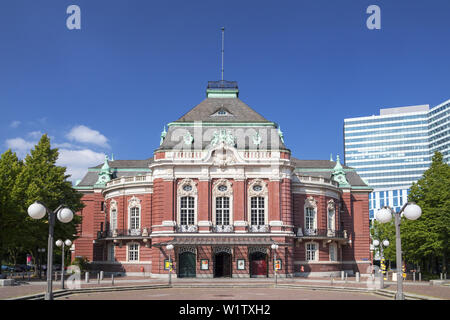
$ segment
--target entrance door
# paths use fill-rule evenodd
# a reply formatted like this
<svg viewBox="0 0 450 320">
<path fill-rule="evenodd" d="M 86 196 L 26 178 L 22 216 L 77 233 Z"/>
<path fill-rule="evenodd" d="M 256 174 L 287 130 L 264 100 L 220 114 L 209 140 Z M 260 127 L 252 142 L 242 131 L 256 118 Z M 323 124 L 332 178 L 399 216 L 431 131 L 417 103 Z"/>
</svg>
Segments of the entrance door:
<svg viewBox="0 0 450 320">
<path fill-rule="evenodd" d="M 196 256 L 194 253 L 188 252 L 184 252 L 179 255 L 178 277 L 182 278 L 185 277 L 196 277 Z"/>
<path fill-rule="evenodd" d="M 214 277 L 231 277 L 232 273 L 231 258 L 231 254 L 223 252 L 222 252 L 215 254 L 214 273 Z"/>
<path fill-rule="evenodd" d="M 253 277 L 266 277 L 268 276 L 267 263 L 267 255 L 261 252 L 255 252 L 250 255 L 250 276 Z"/>
</svg>

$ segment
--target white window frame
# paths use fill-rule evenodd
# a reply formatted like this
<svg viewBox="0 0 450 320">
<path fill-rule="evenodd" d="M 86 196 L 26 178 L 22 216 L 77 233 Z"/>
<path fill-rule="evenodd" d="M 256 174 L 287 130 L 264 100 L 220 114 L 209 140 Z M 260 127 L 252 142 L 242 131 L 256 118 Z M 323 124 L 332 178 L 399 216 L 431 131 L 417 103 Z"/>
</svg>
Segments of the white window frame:
<svg viewBox="0 0 450 320">
<path fill-rule="evenodd" d="M 333 243 L 330 243 L 329 246 L 329 261 L 332 262 L 337 262 L 338 260 L 338 250 L 337 244 Z M 334 259 L 332 259 L 332 249 L 330 248 L 333 248 L 334 252 Z"/>
<path fill-rule="evenodd" d="M 140 247 L 139 243 L 135 242 L 132 242 L 127 244 L 127 262 L 139 262 L 140 260 Z M 130 258 L 130 252 L 131 254 L 130 247 L 133 246 L 137 246 L 137 259 L 133 259 L 132 261 Z"/>
<path fill-rule="evenodd" d="M 255 179 L 249 184 L 248 188 L 247 197 L 247 221 L 250 226 L 252 225 L 252 204 L 251 199 L 254 197 L 260 197 L 264 199 L 264 221 L 263 225 L 268 225 L 269 210 L 268 201 L 268 191 L 267 184 L 264 180 L 260 179 Z M 262 187 L 260 191 L 254 191 L 253 187 L 258 185 Z"/>
<path fill-rule="evenodd" d="M 110 203 L 110 215 L 109 220 L 110 224 L 109 229 L 112 233 L 116 229 L 118 229 L 118 211 L 117 202 L 114 200 L 113 199 Z M 115 218 L 114 220 L 113 218 L 113 214 L 115 211 Z M 115 220 L 115 224 L 113 224 L 113 221 Z"/>
<path fill-rule="evenodd" d="M 304 209 L 304 225 L 305 235 L 314 231 L 309 231 L 312 230 L 317 230 L 317 224 L 318 220 L 317 213 L 317 201 L 312 197 L 308 197 L 305 202 Z M 313 216 L 313 228 L 308 228 L 307 221 L 307 215 L 308 209 L 312 210 Z"/>
<path fill-rule="evenodd" d="M 229 224 L 227 224 L 233 226 L 233 193 L 232 182 L 226 179 L 218 179 L 218 180 L 214 182 L 212 191 L 213 199 L 213 218 L 212 216 L 213 225 L 217 225 L 217 218 L 216 220 L 217 214 L 217 198 L 224 198 L 228 197 L 229 199 Z M 228 190 L 223 191 L 219 191 L 219 187 L 223 185 L 226 186 Z"/>
<path fill-rule="evenodd" d="M 305 243 L 305 261 L 308 262 L 318 262 L 319 260 L 319 244 L 316 242 L 309 242 Z M 313 245 L 315 246 L 314 255 L 314 259 L 310 260 L 308 258 L 308 254 L 309 250 L 308 249 L 308 245 Z"/>
<path fill-rule="evenodd" d="M 327 230 L 330 231 L 336 231 L 336 209 L 335 204 L 333 200 L 329 200 L 328 202 L 327 211 Z M 330 213 L 332 213 L 332 215 L 330 218 Z"/>
<path fill-rule="evenodd" d="M 115 262 L 116 260 L 115 261 L 116 256 L 115 251 L 115 245 L 112 243 L 108 243 L 107 248 L 107 261 L 111 262 Z"/>
<path fill-rule="evenodd" d="M 194 199 L 194 225 L 198 225 L 198 198 L 197 183 L 191 179 L 184 179 L 179 182 L 177 190 L 177 224 L 181 226 L 181 198 L 184 197 L 193 197 Z M 186 191 L 182 188 L 187 185 L 189 185 L 192 187 L 190 191 Z"/>
<path fill-rule="evenodd" d="M 139 230 L 141 229 L 142 221 L 141 200 L 134 196 L 129 200 L 128 211 L 128 229 L 131 230 Z M 136 209 L 134 208 L 138 209 L 138 222 L 137 228 L 130 228 L 132 227 L 131 222 L 132 209 Z"/>
</svg>

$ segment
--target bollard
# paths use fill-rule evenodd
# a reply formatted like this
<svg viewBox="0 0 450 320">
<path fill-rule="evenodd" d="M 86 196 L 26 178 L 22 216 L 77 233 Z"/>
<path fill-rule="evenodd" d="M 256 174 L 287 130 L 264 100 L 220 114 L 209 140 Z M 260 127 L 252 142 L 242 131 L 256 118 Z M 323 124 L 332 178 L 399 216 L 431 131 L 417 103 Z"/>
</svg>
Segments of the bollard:
<svg viewBox="0 0 450 320">
<path fill-rule="evenodd" d="M 356 282 L 360 282 L 360 273 L 358 272 L 356 272 Z"/>
<path fill-rule="evenodd" d="M 58 273 L 59 272 L 55 271 L 55 281 L 57 281 L 57 277 Z"/>
<path fill-rule="evenodd" d="M 114 286 L 114 274 L 112 274 L 112 286 Z"/>
<path fill-rule="evenodd" d="M 413 282 L 417 281 L 416 280 L 416 274 L 417 273 L 413 272 Z"/>
<path fill-rule="evenodd" d="M 421 280 L 421 272 L 419 272 L 419 283 Z"/>
<path fill-rule="evenodd" d="M 443 280 L 443 273 L 440 273 L 440 280 Z"/>
<path fill-rule="evenodd" d="M 348 273 L 345 273 L 345 282 L 347 282 L 348 277 Z"/>
<path fill-rule="evenodd" d="M 380 275 L 380 289 L 384 289 L 384 276 L 381 272 Z"/>
<path fill-rule="evenodd" d="M 100 275 L 101 274 L 97 273 L 97 283 L 100 284 Z"/>
<path fill-rule="evenodd" d="M 104 271 L 100 271 L 100 280 L 103 280 L 104 278 Z"/>
<path fill-rule="evenodd" d="M 85 282 L 88 283 L 89 283 L 89 272 L 86 272 L 85 275 Z"/>
<path fill-rule="evenodd" d="M 345 272 L 343 271 L 341 271 L 341 280 L 344 280 L 344 276 Z"/>
</svg>

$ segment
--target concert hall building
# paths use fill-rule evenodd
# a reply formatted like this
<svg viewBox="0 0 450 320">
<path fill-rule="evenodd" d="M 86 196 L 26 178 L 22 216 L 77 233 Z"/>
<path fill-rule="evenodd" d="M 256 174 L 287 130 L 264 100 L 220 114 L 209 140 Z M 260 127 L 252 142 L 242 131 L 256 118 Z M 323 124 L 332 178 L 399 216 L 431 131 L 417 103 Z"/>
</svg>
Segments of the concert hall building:
<svg viewBox="0 0 450 320">
<path fill-rule="evenodd" d="M 91 270 L 156 277 L 168 277 L 168 260 L 173 261 L 173 277 L 272 277 L 276 261 L 279 276 L 327 276 L 341 271 L 366 273 L 371 262 L 370 248 L 368 195 L 372 190 L 358 175 L 354 169 L 340 164 L 339 155 L 336 160 L 302 160 L 294 157 L 284 143 L 284 137 L 278 125 L 266 119 L 240 100 L 237 82 L 223 81 L 209 81 L 205 99 L 179 119 L 168 124 L 168 129 L 162 132 L 159 146 L 150 158 L 143 160 L 116 160 L 105 158 L 104 163 L 90 169 L 75 188 L 83 193 L 84 209 L 77 213 L 82 217 L 78 237 L 74 242 L 73 257 L 87 257 Z"/>
</svg>

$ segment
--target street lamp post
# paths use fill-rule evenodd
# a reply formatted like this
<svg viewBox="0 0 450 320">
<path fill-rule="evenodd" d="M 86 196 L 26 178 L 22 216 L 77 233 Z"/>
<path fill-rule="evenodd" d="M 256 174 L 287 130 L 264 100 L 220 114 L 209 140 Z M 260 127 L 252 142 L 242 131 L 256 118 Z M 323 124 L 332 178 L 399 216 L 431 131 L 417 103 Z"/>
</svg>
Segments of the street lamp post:
<svg viewBox="0 0 450 320">
<path fill-rule="evenodd" d="M 396 245 L 397 285 L 397 292 L 395 296 L 395 300 L 404 300 L 403 288 L 402 265 L 401 239 L 400 230 L 401 214 L 403 214 L 407 219 L 412 220 L 416 220 L 421 216 L 422 212 L 421 208 L 416 204 L 412 202 L 408 202 L 402 207 L 397 214 L 391 207 L 387 206 L 384 207 L 379 210 L 376 215 L 376 219 L 382 223 L 386 223 L 392 221 L 392 215 L 394 215 L 395 228 L 396 234 Z"/>
<path fill-rule="evenodd" d="M 173 250 L 174 246 L 172 244 L 168 244 L 165 249 L 169 251 L 169 285 L 172 285 L 172 267 L 171 254 L 171 250 Z"/>
<path fill-rule="evenodd" d="M 373 246 L 376 247 L 380 246 L 380 256 L 381 262 L 383 265 L 384 261 L 384 258 L 383 247 L 385 247 L 389 246 L 389 241 L 386 239 L 381 242 L 381 245 L 379 240 L 375 239 L 373 242 Z M 384 288 L 384 272 L 382 271 L 385 271 L 383 266 L 382 264 L 381 267 L 381 280 L 380 278 L 381 283 L 381 287 Z"/>
<path fill-rule="evenodd" d="M 274 270 L 275 282 L 275 286 L 277 286 L 277 274 L 276 257 L 276 250 L 278 249 L 278 245 L 274 243 L 274 244 L 271 245 L 271 247 L 274 251 L 274 265 L 273 263 Z"/>
<path fill-rule="evenodd" d="M 73 217 L 73 212 L 68 208 L 62 205 L 58 206 L 53 212 L 41 203 L 36 201 L 28 207 L 28 213 L 31 218 L 36 219 L 42 219 L 46 213 L 49 215 L 48 221 L 49 227 L 48 248 L 47 249 L 48 253 L 47 264 L 47 290 L 45 294 L 45 300 L 53 300 L 52 283 L 53 252 L 53 243 L 54 231 L 55 217 L 57 217 L 60 222 L 65 223 L 72 221 Z"/>
<path fill-rule="evenodd" d="M 72 245 L 72 241 L 68 239 L 64 242 L 62 240 L 58 240 L 57 239 L 56 244 L 58 247 L 62 247 L 62 262 L 61 266 L 62 273 L 61 277 L 62 289 L 64 289 L 64 272 L 65 268 L 64 263 L 65 258 L 64 253 L 64 247 L 65 245 L 69 247 Z"/>
</svg>

